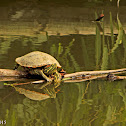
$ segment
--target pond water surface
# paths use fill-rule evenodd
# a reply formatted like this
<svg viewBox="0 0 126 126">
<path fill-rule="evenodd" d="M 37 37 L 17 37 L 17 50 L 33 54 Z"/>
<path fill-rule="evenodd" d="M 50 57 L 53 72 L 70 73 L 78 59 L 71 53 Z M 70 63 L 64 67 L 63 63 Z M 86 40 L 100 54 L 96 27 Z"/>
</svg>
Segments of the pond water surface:
<svg viewBox="0 0 126 126">
<path fill-rule="evenodd" d="M 15 58 L 36 50 L 48 53 L 55 57 L 60 63 L 65 71 L 68 73 L 72 73 L 82 71 L 93 70 L 91 71 L 99 70 L 118 69 L 126 67 L 126 50 L 125 19 L 125 6 L 122 6 L 118 9 L 114 1 L 106 3 L 104 1 L 98 2 L 89 1 L 80 6 L 73 3 L 73 5 L 66 3 L 53 3 L 49 2 L 49 3 L 44 2 L 44 5 L 38 4 L 38 0 L 34 3 L 30 2 L 28 7 L 25 2 L 14 2 L 5 4 L 3 1 L 0 8 L 1 12 L 0 21 L 0 68 L 9 69 L 13 69 L 15 65 Z M 83 82 L 69 83 L 62 82 L 57 89 L 52 89 L 48 92 L 48 88 L 45 89 L 46 93 L 52 93 L 51 98 L 46 95 L 44 96 L 45 100 L 32 100 L 34 92 L 31 95 L 32 99 L 28 97 L 29 92 L 27 93 L 27 97 L 21 93 L 22 92 L 32 91 L 37 91 L 41 93 L 41 89 L 37 89 L 41 84 L 34 84 L 22 86 L 17 86 L 18 88 L 4 85 L 4 83 L 16 83 L 11 81 L 0 82 L 0 123 L 9 126 L 73 126 L 71 125 L 80 126 L 126 126 L 126 80 L 109 81 L 105 79 L 102 80 L 95 80 Z M 96 19 L 103 12 L 105 16 L 101 22 L 97 23 L 91 21 Z"/>
</svg>

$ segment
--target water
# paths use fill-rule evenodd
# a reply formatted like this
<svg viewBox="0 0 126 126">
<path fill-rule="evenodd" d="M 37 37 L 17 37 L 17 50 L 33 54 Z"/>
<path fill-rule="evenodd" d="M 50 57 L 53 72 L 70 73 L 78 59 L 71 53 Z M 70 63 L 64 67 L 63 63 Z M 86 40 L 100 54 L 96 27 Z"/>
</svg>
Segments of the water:
<svg viewBox="0 0 126 126">
<path fill-rule="evenodd" d="M 63 1 L 51 3 L 52 2 L 46 2 L 37 4 L 38 0 L 34 3 L 31 2 L 27 7 L 25 2 L 15 2 L 13 1 L 8 3 L 2 2 L 0 9 L 2 13 L 0 17 L 0 68 L 14 69 L 15 63 L 15 58 L 36 50 L 48 53 L 55 57 L 60 63 L 65 71 L 68 73 L 90 70 L 101 70 L 125 68 L 126 59 L 125 30 L 125 6 L 120 6 L 119 11 L 115 1 L 109 2 L 105 2 L 91 1 L 75 4 L 76 2 L 71 3 Z M 126 110 L 126 103 L 125 92 L 126 88 L 125 84 L 125 80 L 110 81 L 104 80 L 92 80 L 92 81 L 69 83 L 62 82 L 56 90 L 52 85 L 41 90 L 41 85 L 37 85 L 33 84 L 13 87 L 4 85 L 4 82 L 0 81 L 0 123 L 9 126 L 26 126 L 24 125 L 33 126 L 73 126 L 71 125 L 80 126 L 126 126 L 125 116 Z M 101 13 L 105 14 L 104 20 L 100 23 L 91 22 Z M 121 1 L 120 5 L 125 5 L 125 1 Z M 49 96 L 40 94 L 41 93 L 49 94 Z M 8 84 L 13 82 L 9 81 Z M 40 102 L 37 98 L 40 99 L 41 98 Z"/>
</svg>

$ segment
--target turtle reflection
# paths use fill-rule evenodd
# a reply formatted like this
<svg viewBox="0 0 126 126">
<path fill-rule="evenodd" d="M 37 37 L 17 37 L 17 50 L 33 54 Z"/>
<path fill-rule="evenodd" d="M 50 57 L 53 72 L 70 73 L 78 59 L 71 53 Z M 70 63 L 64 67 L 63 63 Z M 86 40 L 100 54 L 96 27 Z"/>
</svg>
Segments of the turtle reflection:
<svg viewBox="0 0 126 126">
<path fill-rule="evenodd" d="M 45 85 L 37 84 L 34 86 L 34 91 L 33 89 L 31 90 L 32 89 L 27 89 L 23 87 L 13 86 L 18 93 L 19 91 L 19 94 L 23 94 L 24 95 L 28 98 L 32 100 L 44 100 L 50 98 L 56 98 L 57 88 L 56 90 L 55 85 L 51 84 L 50 85 L 48 81 L 47 83 L 43 84 Z M 37 92 L 36 90 L 37 88 Z"/>
</svg>

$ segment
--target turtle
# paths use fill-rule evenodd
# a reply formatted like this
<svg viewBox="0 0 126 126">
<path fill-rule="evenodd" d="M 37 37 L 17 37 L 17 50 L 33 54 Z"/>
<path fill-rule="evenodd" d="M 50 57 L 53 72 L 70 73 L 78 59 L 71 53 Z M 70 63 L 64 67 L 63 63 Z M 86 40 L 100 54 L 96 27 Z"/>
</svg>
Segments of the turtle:
<svg viewBox="0 0 126 126">
<path fill-rule="evenodd" d="M 38 75 L 44 78 L 46 81 L 51 82 L 52 80 L 52 75 L 54 75 L 54 82 L 57 82 L 61 80 L 61 74 L 57 71 L 59 67 L 60 69 L 61 67 L 61 66 L 57 60 L 52 56 L 51 55 L 44 52 L 38 51 L 35 51 L 31 52 L 23 56 L 16 58 L 15 60 L 17 64 L 17 66 L 16 70 L 18 67 L 19 66 L 25 67 L 23 68 L 28 71 L 31 75 Z"/>
</svg>

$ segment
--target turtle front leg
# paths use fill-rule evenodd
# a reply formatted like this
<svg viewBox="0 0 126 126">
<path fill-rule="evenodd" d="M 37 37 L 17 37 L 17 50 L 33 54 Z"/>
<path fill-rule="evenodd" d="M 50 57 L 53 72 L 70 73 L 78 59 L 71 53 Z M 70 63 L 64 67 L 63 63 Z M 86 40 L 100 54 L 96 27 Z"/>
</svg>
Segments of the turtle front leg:
<svg viewBox="0 0 126 126">
<path fill-rule="evenodd" d="M 52 80 L 52 79 L 48 77 L 44 74 L 43 69 L 41 70 L 35 70 L 35 73 L 43 77 L 46 81 L 51 82 Z"/>
<path fill-rule="evenodd" d="M 62 74 L 58 73 L 57 69 L 54 74 L 54 82 L 57 83 L 55 82 L 60 82 L 61 80 L 61 75 Z"/>
<path fill-rule="evenodd" d="M 56 71 L 54 74 L 54 85 L 56 89 L 60 84 L 61 80 L 61 74 Z"/>
</svg>

